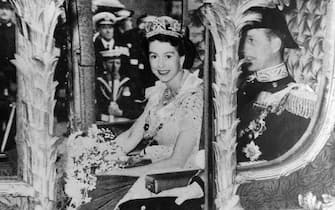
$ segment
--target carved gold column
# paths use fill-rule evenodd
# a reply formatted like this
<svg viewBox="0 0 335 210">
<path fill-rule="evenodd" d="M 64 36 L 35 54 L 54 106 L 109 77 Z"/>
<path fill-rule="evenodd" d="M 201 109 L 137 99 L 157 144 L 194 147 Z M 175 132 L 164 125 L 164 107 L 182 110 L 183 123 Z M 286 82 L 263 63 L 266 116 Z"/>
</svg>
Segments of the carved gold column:
<svg viewBox="0 0 335 210">
<path fill-rule="evenodd" d="M 216 209 L 227 210 L 242 209 L 239 203 L 239 198 L 235 193 L 238 186 L 235 181 L 236 173 L 235 175 L 236 161 L 235 155 L 236 139 L 235 130 L 238 123 L 236 116 L 236 95 L 237 89 L 236 84 L 239 73 L 237 66 L 238 64 L 237 45 L 238 41 L 238 35 L 232 18 L 239 2 L 234 0 L 218 0 L 216 1 L 206 1 L 202 9 L 205 20 L 205 24 L 210 30 L 215 46 L 215 60 L 213 63 L 215 70 L 215 83 L 212 84 L 214 94 L 215 120 L 215 141 L 213 147 L 215 162 L 214 171 L 215 177 L 216 197 L 215 201 Z"/>
<path fill-rule="evenodd" d="M 13 61 L 17 69 L 18 79 L 18 89 L 19 89 L 17 101 L 18 106 L 17 121 L 17 142 L 19 161 L 19 174 L 27 184 L 31 185 L 35 192 L 35 196 L 30 199 L 31 201 L 29 209 L 42 210 L 49 210 L 54 209 L 56 196 L 56 170 L 55 163 L 57 155 L 57 149 L 54 144 L 58 138 L 53 136 L 54 118 L 54 108 L 55 104 L 54 95 L 57 84 L 54 80 L 54 71 L 58 60 L 59 50 L 55 46 L 53 35 L 57 22 L 63 0 L 14 0 L 15 8 L 19 18 L 18 23 L 17 52 Z"/>
</svg>

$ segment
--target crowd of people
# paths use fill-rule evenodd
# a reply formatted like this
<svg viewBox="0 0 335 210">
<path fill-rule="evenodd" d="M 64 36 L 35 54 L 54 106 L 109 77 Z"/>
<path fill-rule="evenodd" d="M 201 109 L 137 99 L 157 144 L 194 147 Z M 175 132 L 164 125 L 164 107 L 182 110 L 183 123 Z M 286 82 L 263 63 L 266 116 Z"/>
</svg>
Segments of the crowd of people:
<svg viewBox="0 0 335 210">
<path fill-rule="evenodd" d="M 134 12 L 126 9 L 120 3 L 115 5 L 108 5 L 105 10 L 99 10 L 93 17 L 93 21 L 96 31 L 94 38 L 94 43 L 96 59 L 96 90 L 97 112 L 97 120 L 108 120 L 109 116 L 124 117 L 132 119 L 136 119 L 143 111 L 146 102 L 145 97 L 145 89 L 154 85 L 157 79 L 152 73 L 148 64 L 147 56 L 146 58 L 143 47 L 144 37 L 144 28 L 145 22 L 152 17 L 146 15 L 139 17 L 137 23 L 137 27 L 133 29 L 131 17 Z"/>
<path fill-rule="evenodd" d="M 144 97 L 144 93 L 145 85 L 141 79 L 142 71 L 144 71 L 142 62 L 140 63 L 138 58 L 129 58 L 134 55 L 130 51 L 129 44 L 127 45 L 119 38 L 115 37 L 115 31 L 118 30 L 114 28 L 117 22 L 118 18 L 110 12 L 102 12 L 94 15 L 94 23 L 97 28 L 98 34 L 94 40 L 94 44 L 96 52 L 96 83 L 97 115 L 98 117 L 111 115 L 118 117 L 124 117 L 134 119 L 138 117 L 143 110 L 145 102 Z"/>
</svg>

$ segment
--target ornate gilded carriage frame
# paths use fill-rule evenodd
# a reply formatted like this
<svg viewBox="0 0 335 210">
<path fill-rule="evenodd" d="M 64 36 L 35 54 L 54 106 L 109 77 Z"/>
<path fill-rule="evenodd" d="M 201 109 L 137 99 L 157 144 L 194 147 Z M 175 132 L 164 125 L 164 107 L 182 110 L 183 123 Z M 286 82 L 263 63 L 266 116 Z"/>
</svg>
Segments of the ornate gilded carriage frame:
<svg viewBox="0 0 335 210">
<path fill-rule="evenodd" d="M 324 51 L 322 69 L 318 85 L 319 97 L 319 110 L 304 136 L 297 145 L 280 158 L 266 163 L 255 164 L 248 166 L 237 166 L 234 156 L 235 150 L 235 129 L 238 122 L 236 118 L 236 81 L 239 74 L 237 70 L 237 50 L 238 36 L 236 32 L 236 9 L 240 3 L 278 4 L 283 6 L 286 1 L 266 0 L 262 1 L 206 0 L 202 7 L 204 17 L 204 24 L 213 37 L 216 52 L 214 66 L 215 81 L 212 85 L 215 97 L 213 100 L 216 118 L 212 122 L 215 126 L 213 149 L 215 160 L 214 168 L 209 168 L 208 175 L 214 174 L 210 182 L 216 182 L 216 209 L 226 209 L 241 208 L 235 192 L 239 184 L 253 180 L 275 179 L 287 175 L 304 167 L 316 158 L 327 142 L 333 129 L 335 117 L 335 79 L 334 75 L 335 27 L 331 22 L 335 17 L 335 4 L 331 0 L 327 5 L 326 29 L 323 41 Z M 58 54 L 52 39 L 48 34 L 53 33 L 62 0 L 20 1 L 14 1 L 23 27 L 19 39 L 19 50 L 14 62 L 19 70 L 18 85 L 19 89 L 17 123 L 20 129 L 16 139 L 19 153 L 19 172 L 17 177 L 0 178 L 0 202 L 23 209 L 55 209 L 56 195 L 56 173 L 57 139 L 53 135 L 53 124 L 54 90 L 56 85 L 53 81 L 53 73 Z M 73 9 L 74 16 L 71 16 L 73 30 L 71 34 L 71 52 L 74 74 L 73 93 L 74 100 L 72 118 L 72 126 L 84 128 L 94 122 L 93 94 L 92 81 L 92 73 L 88 73 L 93 67 L 92 57 L 93 47 L 90 38 L 92 34 L 85 25 L 91 26 L 91 16 L 87 15 L 91 7 L 91 1 L 67 1 L 67 5 L 71 5 L 69 9 Z M 208 62 L 205 69 L 210 69 Z M 213 146 L 207 143 L 208 148 Z M 36 12 L 36 7 L 41 9 Z M 209 79 L 208 74 L 204 79 Z"/>
<path fill-rule="evenodd" d="M 239 185 L 247 182 L 274 179 L 289 175 L 303 168 L 314 160 L 328 142 L 334 126 L 334 61 L 335 43 L 333 38 L 335 34 L 335 28 L 331 23 L 335 15 L 334 10 L 335 6 L 333 1 L 324 1 L 313 11 L 317 13 L 323 9 L 324 20 L 320 25 L 319 31 L 314 31 L 311 37 L 317 39 L 316 34 L 322 31 L 323 50 L 315 55 L 315 46 L 306 49 L 306 46 L 302 46 L 302 51 L 311 55 L 313 62 L 317 61 L 318 56 L 322 58 L 322 65 L 319 70 L 314 76 L 315 80 L 313 85 L 318 95 L 318 100 L 317 109 L 307 129 L 304 134 L 295 146 L 277 159 L 265 162 L 251 162 L 245 165 L 236 165 L 235 155 L 236 137 L 235 129 L 238 122 L 236 118 L 236 103 L 237 79 L 239 75 L 237 52 L 238 50 L 240 21 L 242 8 L 249 8 L 255 6 L 277 7 L 282 9 L 290 4 L 290 1 L 257 1 L 247 0 L 241 1 L 209 0 L 204 2 L 202 10 L 205 19 L 204 23 L 210 32 L 214 41 L 216 54 L 214 59 L 215 81 L 212 86 L 214 93 L 213 101 L 215 109 L 215 139 L 213 143 L 213 150 L 215 161 L 214 168 L 209 170 L 215 174 L 214 180 L 216 184 L 216 196 L 215 203 L 217 209 L 240 209 L 238 198 L 235 194 L 235 191 Z M 302 9 L 306 6 L 306 10 L 310 10 L 312 4 L 307 1 L 301 1 L 297 0 L 297 5 L 298 9 Z M 319 23 L 311 22 L 309 26 L 314 27 Z M 294 35 L 301 39 L 301 31 Z M 296 16 L 300 19 L 299 12 Z M 291 28 L 297 27 L 291 24 Z M 286 55 L 291 56 L 290 51 Z"/>
</svg>

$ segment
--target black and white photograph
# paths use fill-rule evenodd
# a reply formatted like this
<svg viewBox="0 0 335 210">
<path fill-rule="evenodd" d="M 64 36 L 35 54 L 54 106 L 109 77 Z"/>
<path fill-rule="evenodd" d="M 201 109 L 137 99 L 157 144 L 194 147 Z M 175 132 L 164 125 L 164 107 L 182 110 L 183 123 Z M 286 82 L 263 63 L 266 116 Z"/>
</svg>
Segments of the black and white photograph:
<svg viewBox="0 0 335 210">
<path fill-rule="evenodd" d="M 0 0 L 0 210 L 335 210 L 335 139 L 334 135 L 335 115 L 335 2 L 331 0 L 69 0 Z"/>
</svg>

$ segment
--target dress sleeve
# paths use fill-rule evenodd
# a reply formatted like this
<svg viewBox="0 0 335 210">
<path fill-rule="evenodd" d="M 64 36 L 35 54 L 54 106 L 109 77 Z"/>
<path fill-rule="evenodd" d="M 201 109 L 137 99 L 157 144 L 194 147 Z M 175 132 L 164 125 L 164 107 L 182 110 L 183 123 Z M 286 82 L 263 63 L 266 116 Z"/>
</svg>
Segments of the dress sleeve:
<svg viewBox="0 0 335 210">
<path fill-rule="evenodd" d="M 190 133 L 191 134 L 196 135 L 197 138 L 200 138 L 203 110 L 203 94 L 202 90 L 199 90 L 199 91 L 191 93 L 189 96 L 185 97 L 183 101 L 181 103 L 181 107 L 180 107 L 182 119 L 181 120 L 181 131 L 186 131 Z"/>
<path fill-rule="evenodd" d="M 143 127 L 145 123 L 145 119 L 148 114 L 149 110 L 151 110 L 153 105 L 154 103 L 155 105 L 156 97 L 157 93 L 153 92 L 148 99 L 148 101 L 144 109 L 144 110 L 141 115 L 137 118 L 135 122 L 131 127 L 129 130 L 129 131 L 131 135 L 139 133 L 141 133 L 141 140 L 143 136 Z"/>
</svg>

